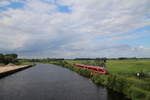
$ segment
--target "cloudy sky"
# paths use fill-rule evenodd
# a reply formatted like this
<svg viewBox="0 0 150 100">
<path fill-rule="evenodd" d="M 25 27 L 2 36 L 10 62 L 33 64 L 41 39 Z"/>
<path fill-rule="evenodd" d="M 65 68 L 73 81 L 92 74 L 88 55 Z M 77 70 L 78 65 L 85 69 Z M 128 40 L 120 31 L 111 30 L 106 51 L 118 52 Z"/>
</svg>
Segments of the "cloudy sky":
<svg viewBox="0 0 150 100">
<path fill-rule="evenodd" d="M 82 57 L 150 57 L 150 0 L 0 0 L 0 53 L 18 53 L 20 57 L 36 58 L 37 57 L 63 57 L 67 58 Z"/>
</svg>

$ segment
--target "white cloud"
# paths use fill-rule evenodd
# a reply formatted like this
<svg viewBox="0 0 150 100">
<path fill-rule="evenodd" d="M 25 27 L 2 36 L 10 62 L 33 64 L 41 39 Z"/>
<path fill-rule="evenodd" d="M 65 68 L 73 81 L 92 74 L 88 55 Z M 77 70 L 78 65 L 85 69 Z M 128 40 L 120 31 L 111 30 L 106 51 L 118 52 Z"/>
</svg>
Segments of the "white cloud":
<svg viewBox="0 0 150 100">
<path fill-rule="evenodd" d="M 149 25 L 150 25 L 150 19 L 144 17 L 150 14 L 150 8 L 149 10 L 150 0 L 129 0 L 131 1 L 123 0 L 59 0 L 54 2 L 54 0 L 22 0 L 20 1 L 16 0 L 14 1 L 10 0 L 10 2 L 20 2 L 24 3 L 24 7 L 16 9 L 9 8 L 6 10 L 0 12 L 0 50 L 8 50 L 6 49 L 17 51 L 18 49 L 24 53 L 28 51 L 27 53 L 35 55 L 39 54 L 47 55 L 49 52 L 49 56 L 61 56 L 63 57 L 80 55 L 81 56 L 116 56 L 115 53 L 120 52 L 117 56 L 137 56 L 132 50 L 134 46 L 130 45 L 119 44 L 115 44 L 116 41 L 130 39 L 135 38 L 139 38 L 146 35 L 147 37 L 148 32 L 143 34 L 138 33 L 134 34 L 125 34 L 135 29 Z M 68 6 L 71 11 L 67 13 L 63 13 L 58 10 L 58 5 L 63 5 Z M 146 55 L 146 53 L 150 51 L 146 49 L 142 49 L 143 54 L 137 51 L 138 56 Z M 123 50 L 124 46 L 127 47 L 126 51 Z M 102 38 L 102 40 L 95 40 L 98 38 Z M 122 36 L 116 36 L 120 34 Z M 123 49 L 118 49 L 122 47 Z"/>
<path fill-rule="evenodd" d="M 3 0 L 1 1 L 0 2 L 0 7 L 6 6 L 10 4 L 10 2 Z"/>
<path fill-rule="evenodd" d="M 38 13 L 42 13 L 40 14 L 45 13 L 51 13 L 55 11 L 56 11 L 56 6 L 54 5 L 43 2 L 42 2 L 38 0 L 31 0 L 25 3 L 26 5 L 26 7 L 25 8 L 32 11 L 33 12 Z"/>
<path fill-rule="evenodd" d="M 27 42 L 29 38 L 28 36 L 24 34 L 16 33 L 10 34 L 4 33 L 6 34 L 0 34 L 0 38 L 1 36 L 0 41 L 0 49 L 2 50 L 9 51 L 18 49 L 25 48 L 23 46 L 25 42 L 26 44 L 26 40 Z M 9 35 L 9 38 L 8 36 Z"/>
</svg>

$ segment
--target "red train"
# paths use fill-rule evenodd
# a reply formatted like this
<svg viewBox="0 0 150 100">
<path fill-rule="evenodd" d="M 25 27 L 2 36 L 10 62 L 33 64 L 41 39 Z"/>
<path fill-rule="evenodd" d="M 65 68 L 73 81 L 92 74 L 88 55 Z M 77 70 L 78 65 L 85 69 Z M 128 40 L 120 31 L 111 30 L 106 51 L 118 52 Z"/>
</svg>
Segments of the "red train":
<svg viewBox="0 0 150 100">
<path fill-rule="evenodd" d="M 96 66 L 92 66 L 79 64 L 75 64 L 75 66 L 87 69 L 95 71 L 101 74 L 108 74 L 109 72 L 105 69 L 102 67 Z"/>
</svg>

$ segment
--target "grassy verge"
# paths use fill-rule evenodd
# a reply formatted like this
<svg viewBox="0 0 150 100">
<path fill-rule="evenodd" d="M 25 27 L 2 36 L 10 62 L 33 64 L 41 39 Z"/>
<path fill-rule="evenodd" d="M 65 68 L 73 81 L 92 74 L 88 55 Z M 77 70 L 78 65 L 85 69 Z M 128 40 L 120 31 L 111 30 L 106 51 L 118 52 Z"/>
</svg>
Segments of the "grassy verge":
<svg viewBox="0 0 150 100">
<path fill-rule="evenodd" d="M 25 65 L 34 66 L 36 65 L 31 62 L 24 60 L 19 60 L 17 64 L 15 65 Z"/>
</svg>

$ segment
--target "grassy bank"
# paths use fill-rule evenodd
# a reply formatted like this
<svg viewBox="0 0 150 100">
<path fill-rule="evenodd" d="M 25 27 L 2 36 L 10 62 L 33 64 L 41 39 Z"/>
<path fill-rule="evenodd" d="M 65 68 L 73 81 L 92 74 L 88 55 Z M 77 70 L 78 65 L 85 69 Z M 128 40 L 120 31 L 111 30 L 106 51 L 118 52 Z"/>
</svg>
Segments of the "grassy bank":
<svg viewBox="0 0 150 100">
<path fill-rule="evenodd" d="M 74 63 L 82 63 L 82 61 L 66 60 L 67 61 L 64 61 L 48 62 L 51 63 L 63 66 L 69 69 L 78 73 L 83 76 L 90 78 L 93 82 L 97 84 L 102 85 L 115 91 L 125 94 L 127 97 L 132 99 L 133 100 L 150 100 L 150 82 L 149 80 L 139 79 L 133 75 L 135 74 L 135 73 L 140 71 L 141 69 L 145 71 L 144 72 L 148 73 L 149 71 L 149 65 L 150 63 L 147 61 L 137 61 L 129 60 L 131 61 L 126 60 L 122 61 L 118 60 L 109 60 L 107 63 L 107 67 L 110 72 L 110 74 L 108 75 L 103 75 L 97 74 L 91 75 L 91 70 L 84 69 L 73 66 Z M 129 74 L 132 73 L 132 75 Z M 149 77 L 150 76 L 146 77 L 149 78 Z"/>
<path fill-rule="evenodd" d="M 17 64 L 15 65 L 27 65 L 34 66 L 36 65 L 31 62 L 26 60 L 19 60 Z"/>
</svg>

